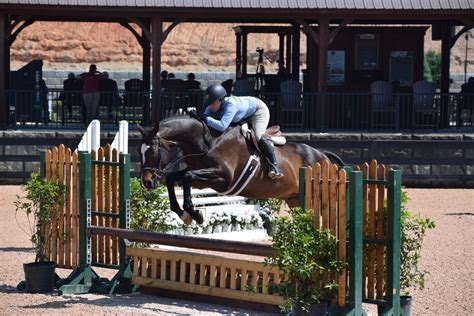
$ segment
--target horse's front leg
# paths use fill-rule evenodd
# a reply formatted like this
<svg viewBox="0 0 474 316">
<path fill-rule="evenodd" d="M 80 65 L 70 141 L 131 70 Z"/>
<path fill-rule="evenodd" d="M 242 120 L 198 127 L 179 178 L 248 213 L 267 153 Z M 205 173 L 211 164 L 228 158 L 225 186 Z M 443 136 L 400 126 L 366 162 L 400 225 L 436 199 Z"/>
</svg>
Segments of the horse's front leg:
<svg viewBox="0 0 474 316">
<path fill-rule="evenodd" d="M 199 170 L 187 171 L 184 175 L 182 179 L 183 189 L 183 206 L 184 210 L 188 212 L 191 216 L 197 223 L 202 224 L 204 220 L 202 213 L 198 210 L 195 210 L 192 202 L 191 195 L 191 187 L 193 182 L 198 181 L 205 182 L 209 186 L 220 187 L 225 185 L 225 179 L 222 174 L 221 170 L 217 168 L 211 168 L 207 169 L 203 169 Z"/>
<path fill-rule="evenodd" d="M 175 190 L 175 182 L 181 180 L 186 172 L 186 170 L 171 173 L 166 176 L 166 183 L 170 204 L 170 209 L 178 215 L 183 221 L 187 226 L 191 223 L 193 219 L 187 211 L 181 209 L 177 200 Z"/>
</svg>

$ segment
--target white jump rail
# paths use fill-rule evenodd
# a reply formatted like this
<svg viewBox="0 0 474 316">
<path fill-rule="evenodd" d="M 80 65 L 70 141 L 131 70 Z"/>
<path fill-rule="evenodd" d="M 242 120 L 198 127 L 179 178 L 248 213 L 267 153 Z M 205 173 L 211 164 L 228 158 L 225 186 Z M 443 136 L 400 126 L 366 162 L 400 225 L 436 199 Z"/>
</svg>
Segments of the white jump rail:
<svg viewBox="0 0 474 316">
<path fill-rule="evenodd" d="M 214 215 L 221 215 L 225 213 L 235 215 L 238 217 L 244 217 L 259 216 L 259 205 L 251 204 L 248 203 L 248 198 L 240 196 L 221 196 L 214 189 L 207 188 L 205 189 L 192 189 L 191 193 L 193 205 L 202 212 L 205 219 L 205 224 Z M 266 230 L 262 228 L 254 228 L 244 229 L 240 231 L 226 231 L 197 234 L 196 236 L 213 239 L 247 241 L 266 240 L 268 237 Z M 175 188 L 175 191 L 179 205 L 182 205 L 183 190 Z M 172 213 L 177 222 L 180 222 L 179 217 L 174 213 Z M 164 193 L 159 196 L 166 198 L 168 197 L 168 193 Z M 173 233 L 177 233 L 175 230 Z"/>
<path fill-rule="evenodd" d="M 252 204 L 248 204 L 248 198 L 241 196 L 220 196 L 215 190 L 208 188 L 204 189 L 192 189 L 191 191 L 192 201 L 195 208 L 201 210 L 205 218 L 209 217 L 213 214 L 231 213 L 243 215 L 247 215 L 258 214 L 259 209 L 259 205 Z M 183 200 L 183 190 L 177 188 L 175 191 L 178 203 L 182 206 Z M 168 193 L 164 193 L 159 196 L 166 198 L 168 197 Z"/>
</svg>

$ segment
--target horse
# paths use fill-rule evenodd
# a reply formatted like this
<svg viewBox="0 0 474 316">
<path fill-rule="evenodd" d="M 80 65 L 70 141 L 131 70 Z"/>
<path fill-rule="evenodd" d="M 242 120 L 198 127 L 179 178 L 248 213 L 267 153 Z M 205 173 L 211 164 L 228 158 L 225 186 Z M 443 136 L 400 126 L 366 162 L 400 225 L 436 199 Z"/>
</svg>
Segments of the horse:
<svg viewBox="0 0 474 316">
<path fill-rule="evenodd" d="M 186 116 L 169 117 L 160 122 L 148 132 L 138 125 L 138 129 L 142 135 L 141 144 L 139 149 L 141 158 L 141 179 L 142 187 L 147 190 L 156 188 L 158 181 L 165 179 L 170 201 L 170 208 L 188 225 L 193 219 L 198 223 L 203 223 L 203 216 L 199 210 L 194 209 L 191 197 L 191 187 L 200 188 L 211 188 L 220 193 L 228 191 L 240 175 L 250 156 L 257 149 L 241 134 L 239 125 L 230 127 L 222 133 L 209 128 L 205 123 L 194 118 Z M 276 180 L 270 179 L 267 175 L 269 168 L 267 161 L 262 157 L 253 177 L 239 194 L 245 197 L 256 199 L 279 198 L 284 200 L 290 208 L 298 205 L 299 183 L 299 168 L 307 166 L 311 166 L 318 162 L 322 163 L 325 159 L 339 164 L 343 164 L 342 160 L 335 154 L 318 150 L 306 144 L 289 142 L 282 146 L 275 146 L 275 152 L 284 176 Z M 183 188 L 183 210 L 179 206 L 174 190 L 176 181 L 181 181 Z M 186 162 L 187 168 L 176 172 L 171 172 L 172 168 L 182 161 Z"/>
</svg>

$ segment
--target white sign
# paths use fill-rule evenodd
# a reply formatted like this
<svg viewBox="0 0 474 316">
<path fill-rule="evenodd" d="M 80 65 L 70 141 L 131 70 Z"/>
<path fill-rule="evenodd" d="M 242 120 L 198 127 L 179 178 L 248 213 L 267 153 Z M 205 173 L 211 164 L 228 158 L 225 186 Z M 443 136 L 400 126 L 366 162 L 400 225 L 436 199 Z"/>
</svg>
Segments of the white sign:
<svg viewBox="0 0 474 316">
<path fill-rule="evenodd" d="M 345 66 L 345 51 L 341 50 L 328 50 L 327 76 L 328 84 L 344 84 Z"/>
</svg>

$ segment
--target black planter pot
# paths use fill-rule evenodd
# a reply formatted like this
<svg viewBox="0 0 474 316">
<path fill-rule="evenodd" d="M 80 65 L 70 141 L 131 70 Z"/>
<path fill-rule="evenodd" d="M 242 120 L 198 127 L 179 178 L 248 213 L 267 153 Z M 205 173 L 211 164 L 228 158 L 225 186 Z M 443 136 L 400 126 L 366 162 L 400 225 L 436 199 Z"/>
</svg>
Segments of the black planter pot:
<svg viewBox="0 0 474 316">
<path fill-rule="evenodd" d="M 400 296 L 400 305 L 401 309 L 405 312 L 407 316 L 411 316 L 412 297 L 413 296 Z"/>
<path fill-rule="evenodd" d="M 322 300 L 318 303 L 316 303 L 311 306 L 311 310 L 308 312 L 302 310 L 300 306 L 296 306 L 292 312 L 292 316 L 323 316 L 327 315 L 327 310 L 329 303 L 330 302 L 326 300 Z"/>
<path fill-rule="evenodd" d="M 31 293 L 46 293 L 54 291 L 55 279 L 55 270 L 56 262 L 35 262 L 33 263 L 27 263 L 23 265 L 25 276 L 26 290 Z"/>
<path fill-rule="evenodd" d="M 400 296 L 400 308 L 404 311 L 407 316 L 411 316 L 411 310 L 412 300 L 412 296 Z M 385 307 L 384 305 L 378 305 L 377 309 L 378 311 L 378 315 L 382 315 L 383 311 Z"/>
</svg>

